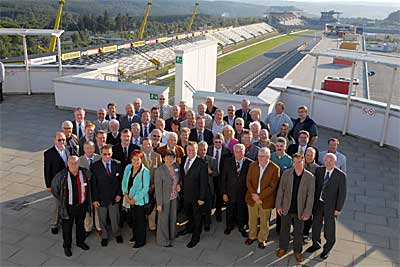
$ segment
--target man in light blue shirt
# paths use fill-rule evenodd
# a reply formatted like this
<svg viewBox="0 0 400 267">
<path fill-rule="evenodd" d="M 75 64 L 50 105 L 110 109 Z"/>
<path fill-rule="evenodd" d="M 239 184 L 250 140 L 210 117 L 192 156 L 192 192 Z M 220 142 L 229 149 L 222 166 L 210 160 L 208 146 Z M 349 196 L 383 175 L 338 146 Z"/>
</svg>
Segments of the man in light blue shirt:
<svg viewBox="0 0 400 267">
<path fill-rule="evenodd" d="M 319 154 L 319 158 L 318 160 L 321 165 L 323 165 L 325 155 L 328 153 L 331 153 L 336 155 L 337 159 L 336 163 L 336 167 L 346 173 L 347 171 L 346 160 L 346 156 L 339 152 L 337 150 L 340 143 L 338 139 L 336 138 L 330 138 L 328 141 L 328 149 L 327 151 L 323 151 Z"/>
<path fill-rule="evenodd" d="M 289 124 L 289 131 L 293 126 L 293 124 L 289 116 L 285 113 L 284 114 L 285 104 L 282 102 L 277 102 L 275 106 L 275 111 L 271 113 L 268 115 L 266 123 L 269 125 L 270 133 L 272 135 L 278 134 L 280 131 L 280 126 L 285 122 Z"/>
</svg>

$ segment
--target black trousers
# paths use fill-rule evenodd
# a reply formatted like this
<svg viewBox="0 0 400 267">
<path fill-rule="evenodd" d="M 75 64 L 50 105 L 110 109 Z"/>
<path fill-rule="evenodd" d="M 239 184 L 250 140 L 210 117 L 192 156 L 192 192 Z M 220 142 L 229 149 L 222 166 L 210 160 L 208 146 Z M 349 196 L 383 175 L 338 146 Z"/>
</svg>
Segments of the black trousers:
<svg viewBox="0 0 400 267">
<path fill-rule="evenodd" d="M 140 246 L 142 246 L 146 244 L 147 221 L 146 218 L 144 206 L 133 205 L 134 213 L 133 211 L 134 217 L 133 236 L 135 237 L 135 241 L 136 241 L 135 245 Z"/>
<path fill-rule="evenodd" d="M 279 238 L 279 248 L 284 250 L 287 251 L 288 249 L 290 238 L 290 228 L 293 222 L 294 228 L 294 236 L 293 249 L 295 253 L 300 253 L 302 252 L 303 244 L 303 233 L 304 221 L 299 219 L 297 213 L 288 213 L 288 214 L 281 217 L 281 226 Z"/>
<path fill-rule="evenodd" d="M 204 206 L 202 209 L 202 217 L 204 225 L 210 225 L 211 223 L 211 211 L 213 203 L 213 195 L 210 187 L 208 187 L 207 192 L 205 197 L 205 201 Z"/>
<path fill-rule="evenodd" d="M 308 220 L 304 221 L 304 228 L 303 235 L 305 236 L 309 236 L 311 228 L 312 228 L 312 218 L 311 216 Z"/>
<path fill-rule="evenodd" d="M 335 222 L 334 211 L 328 213 L 327 215 L 324 208 L 324 204 L 321 201 L 316 208 L 314 208 L 313 218 L 312 231 L 312 235 L 313 245 L 317 245 L 321 246 L 321 239 L 320 237 L 323 223 L 324 221 L 324 238 L 326 239 L 326 243 L 324 245 L 324 251 L 329 252 L 333 247 L 336 241 L 335 234 L 336 236 L 335 229 Z"/>
<path fill-rule="evenodd" d="M 192 237 L 191 241 L 196 242 L 200 241 L 200 237 L 202 230 L 202 217 L 201 219 L 203 208 L 205 207 L 197 205 L 197 202 L 189 202 L 185 201 L 184 204 L 184 208 L 186 216 L 188 222 L 186 226 L 187 231 L 192 232 Z"/>
<path fill-rule="evenodd" d="M 85 239 L 85 234 L 84 221 L 86 216 L 87 208 L 85 203 L 75 207 L 68 205 L 67 208 L 69 216 L 69 219 L 62 219 L 63 242 L 63 248 L 71 248 L 72 242 L 72 230 L 74 222 L 76 226 L 76 241 L 77 245 L 84 243 Z"/>
<path fill-rule="evenodd" d="M 226 224 L 227 228 L 233 229 L 236 223 L 238 226 L 239 230 L 243 230 L 247 224 L 248 222 L 248 212 L 247 205 L 244 198 L 243 199 L 231 200 L 230 199 L 227 203 L 226 210 Z"/>
<path fill-rule="evenodd" d="M 220 176 L 217 176 L 213 178 L 214 184 L 214 189 L 215 207 L 215 215 L 217 216 L 221 215 L 222 212 L 223 200 L 220 185 Z"/>
</svg>

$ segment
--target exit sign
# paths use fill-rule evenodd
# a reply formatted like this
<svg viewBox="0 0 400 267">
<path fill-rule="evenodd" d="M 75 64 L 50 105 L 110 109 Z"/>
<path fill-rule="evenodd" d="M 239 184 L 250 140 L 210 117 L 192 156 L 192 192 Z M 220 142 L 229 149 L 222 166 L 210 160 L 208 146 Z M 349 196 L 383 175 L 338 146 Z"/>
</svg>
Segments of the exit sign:
<svg viewBox="0 0 400 267">
<path fill-rule="evenodd" d="M 182 56 L 176 56 L 176 64 L 182 64 Z"/>
<path fill-rule="evenodd" d="M 158 100 L 158 94 L 154 94 L 150 93 L 150 100 Z"/>
</svg>

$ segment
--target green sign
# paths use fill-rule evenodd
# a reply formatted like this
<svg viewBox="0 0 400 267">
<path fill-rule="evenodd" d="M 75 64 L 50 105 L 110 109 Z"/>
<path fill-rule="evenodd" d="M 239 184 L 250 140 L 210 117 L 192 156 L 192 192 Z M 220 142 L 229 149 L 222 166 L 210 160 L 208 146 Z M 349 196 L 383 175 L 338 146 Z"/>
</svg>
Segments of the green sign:
<svg viewBox="0 0 400 267">
<path fill-rule="evenodd" d="M 182 64 L 182 56 L 176 56 L 176 64 Z"/>
<path fill-rule="evenodd" d="M 150 100 L 158 100 L 158 94 L 154 94 L 150 93 Z"/>
</svg>

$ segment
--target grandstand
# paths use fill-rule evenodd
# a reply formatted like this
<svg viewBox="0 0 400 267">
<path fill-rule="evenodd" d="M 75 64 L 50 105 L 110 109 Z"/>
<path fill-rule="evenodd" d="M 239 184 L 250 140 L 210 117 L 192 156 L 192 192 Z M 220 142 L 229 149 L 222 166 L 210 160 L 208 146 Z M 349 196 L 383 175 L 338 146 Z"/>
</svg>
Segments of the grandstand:
<svg viewBox="0 0 400 267">
<path fill-rule="evenodd" d="M 273 25 L 293 26 L 304 25 L 304 22 L 295 15 L 294 13 L 290 12 L 272 12 L 268 14 L 269 22 Z"/>
</svg>

